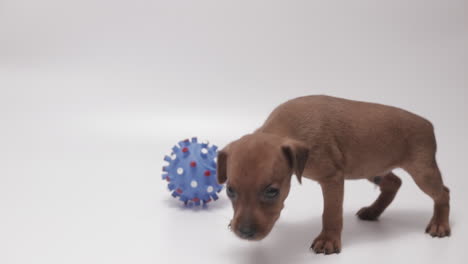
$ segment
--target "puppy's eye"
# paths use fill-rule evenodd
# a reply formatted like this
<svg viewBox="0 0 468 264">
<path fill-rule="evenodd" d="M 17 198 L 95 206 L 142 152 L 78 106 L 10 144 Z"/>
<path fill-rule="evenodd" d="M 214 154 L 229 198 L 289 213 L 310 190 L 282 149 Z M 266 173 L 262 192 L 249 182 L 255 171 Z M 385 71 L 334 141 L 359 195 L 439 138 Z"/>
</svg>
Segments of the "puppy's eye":
<svg viewBox="0 0 468 264">
<path fill-rule="evenodd" d="M 276 198 L 279 194 L 279 190 L 277 188 L 269 187 L 264 191 L 264 197 L 268 199 L 272 199 Z"/>
<path fill-rule="evenodd" d="M 236 194 L 235 190 L 230 186 L 229 185 L 226 189 L 227 196 L 231 199 L 235 198 Z"/>
</svg>

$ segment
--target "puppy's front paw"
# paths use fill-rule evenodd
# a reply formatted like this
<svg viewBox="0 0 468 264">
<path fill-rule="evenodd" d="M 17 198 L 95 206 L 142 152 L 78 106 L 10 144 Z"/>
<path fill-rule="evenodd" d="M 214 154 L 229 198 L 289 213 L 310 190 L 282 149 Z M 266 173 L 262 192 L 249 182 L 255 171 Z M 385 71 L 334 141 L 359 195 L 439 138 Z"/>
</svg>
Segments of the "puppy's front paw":
<svg viewBox="0 0 468 264">
<path fill-rule="evenodd" d="M 438 223 L 437 221 L 431 220 L 426 229 L 426 233 L 427 233 L 433 237 L 440 237 L 450 236 L 451 232 L 450 228 L 449 223 Z"/>
<path fill-rule="evenodd" d="M 372 207 L 364 207 L 360 209 L 356 214 L 361 220 L 372 221 L 376 221 L 380 215 L 380 213 Z"/>
<path fill-rule="evenodd" d="M 339 236 L 334 235 L 330 235 L 323 233 L 321 233 L 314 241 L 312 244 L 310 249 L 314 251 L 314 252 L 318 254 L 321 253 L 327 254 L 340 253 L 341 249 L 341 241 Z"/>
</svg>

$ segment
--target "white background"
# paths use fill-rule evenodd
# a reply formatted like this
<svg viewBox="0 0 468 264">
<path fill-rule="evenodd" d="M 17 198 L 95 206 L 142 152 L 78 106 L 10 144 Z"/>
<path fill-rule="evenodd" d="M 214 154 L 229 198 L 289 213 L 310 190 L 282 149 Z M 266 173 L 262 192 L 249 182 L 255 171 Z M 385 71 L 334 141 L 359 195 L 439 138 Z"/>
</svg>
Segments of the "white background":
<svg viewBox="0 0 468 264">
<path fill-rule="evenodd" d="M 468 1 L 427 0 L 365 1 L 245 1 L 71 0 L 0 0 L 0 263 L 357 263 L 407 263 L 461 263 L 466 261 L 468 183 L 466 174 L 468 74 Z M 330 256 L 315 255 L 307 250 L 321 228 L 322 197 L 317 183 L 305 181 L 301 187 L 294 179 L 291 193 L 281 217 L 270 235 L 260 243 L 238 240 L 226 227 L 233 212 L 225 195 L 206 209 L 186 209 L 170 196 L 160 176 L 163 156 L 181 139 L 197 135 L 221 146 L 259 127 L 273 107 L 288 99 L 307 94 L 325 94 L 398 106 L 424 116 L 434 123 L 439 146 L 438 159 L 446 184 L 452 191 L 452 237 L 435 240 L 423 232 L 432 214 L 432 201 L 417 188 L 409 176 L 399 170 L 404 183 L 394 202 L 377 223 L 361 222 L 353 214 L 362 206 L 370 204 L 380 192 L 366 181 L 347 182 L 342 254 Z"/>
</svg>

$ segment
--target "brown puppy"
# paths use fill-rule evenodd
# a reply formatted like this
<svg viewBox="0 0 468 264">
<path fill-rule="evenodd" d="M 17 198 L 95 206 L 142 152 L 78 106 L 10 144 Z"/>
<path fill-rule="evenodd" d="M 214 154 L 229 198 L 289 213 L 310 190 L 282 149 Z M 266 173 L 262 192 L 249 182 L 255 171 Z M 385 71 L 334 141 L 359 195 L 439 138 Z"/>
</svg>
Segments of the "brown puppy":
<svg viewBox="0 0 468 264">
<path fill-rule="evenodd" d="M 221 184 L 227 181 L 227 193 L 232 201 L 234 215 L 231 225 L 233 232 L 241 238 L 252 240 L 260 240 L 268 234 L 279 217 L 290 188 L 291 176 L 294 172 L 300 182 L 302 176 L 318 181 L 321 186 L 324 198 L 323 229 L 313 242 L 311 247 L 315 252 L 328 254 L 340 252 L 343 211 L 343 188 L 345 179 L 367 179 L 380 186 L 381 194 L 373 204 L 358 211 L 357 216 L 364 220 L 376 220 L 393 199 L 402 182 L 391 170 L 401 168 L 407 171 L 422 190 L 434 200 L 434 213 L 425 231 L 432 236 L 442 237 L 450 235 L 449 218 L 449 190 L 444 185 L 435 159 L 436 145 L 432 124 L 421 117 L 398 108 L 376 104 L 348 100 L 325 96 L 308 96 L 291 100 L 277 107 L 270 115 L 264 125 L 251 134 L 245 136 L 229 144 L 218 155 L 218 180 Z"/>
</svg>

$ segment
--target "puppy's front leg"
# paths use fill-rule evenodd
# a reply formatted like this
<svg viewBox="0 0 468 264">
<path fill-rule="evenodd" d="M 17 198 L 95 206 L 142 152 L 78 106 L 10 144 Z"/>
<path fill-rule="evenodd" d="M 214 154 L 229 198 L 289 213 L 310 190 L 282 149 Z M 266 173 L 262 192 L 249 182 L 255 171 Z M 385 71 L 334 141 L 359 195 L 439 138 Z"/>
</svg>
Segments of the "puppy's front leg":
<svg viewBox="0 0 468 264">
<path fill-rule="evenodd" d="M 311 248 L 315 253 L 323 253 L 327 254 L 338 253 L 341 251 L 341 235 L 343 223 L 343 206 L 344 184 L 344 178 L 339 175 L 336 175 L 332 178 L 320 182 L 324 199 L 324 209 L 322 217 L 322 230 L 319 236 L 313 241 Z"/>
</svg>

